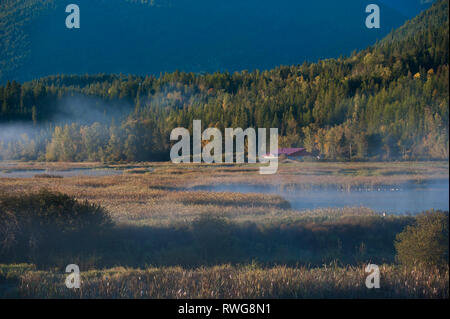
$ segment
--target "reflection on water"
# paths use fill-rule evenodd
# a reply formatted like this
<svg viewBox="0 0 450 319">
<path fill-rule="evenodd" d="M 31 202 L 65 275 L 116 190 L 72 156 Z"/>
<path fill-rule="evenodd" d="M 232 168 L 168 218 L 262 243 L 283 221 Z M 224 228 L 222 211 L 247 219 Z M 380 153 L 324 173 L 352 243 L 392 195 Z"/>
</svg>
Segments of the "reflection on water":
<svg viewBox="0 0 450 319">
<path fill-rule="evenodd" d="M 277 187 L 250 185 L 225 185 L 196 187 L 197 190 L 205 190 L 219 192 L 264 193 L 276 194 L 280 195 L 290 202 L 293 209 L 302 210 L 332 207 L 353 207 L 362 206 L 370 208 L 378 212 L 384 212 L 401 214 L 404 213 L 416 213 L 433 208 L 436 209 L 449 210 L 449 185 L 448 181 L 438 181 L 424 185 L 411 184 L 400 187 L 388 187 L 371 190 L 357 190 L 345 191 L 334 189 L 324 189 L 284 191 Z"/>
</svg>

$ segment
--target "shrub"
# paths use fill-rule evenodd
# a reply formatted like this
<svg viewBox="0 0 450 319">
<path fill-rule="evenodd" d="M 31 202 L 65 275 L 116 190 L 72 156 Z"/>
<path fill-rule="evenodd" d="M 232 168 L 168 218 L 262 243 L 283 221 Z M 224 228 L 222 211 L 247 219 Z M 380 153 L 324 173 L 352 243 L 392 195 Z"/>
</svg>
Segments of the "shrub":
<svg viewBox="0 0 450 319">
<path fill-rule="evenodd" d="M 4 195 L 0 197 L 0 260 L 9 257 L 26 257 L 35 260 L 37 251 L 43 255 L 48 254 L 49 250 L 57 250 L 62 251 L 68 247 L 75 248 L 85 245 L 87 241 L 92 240 L 92 236 L 97 236 L 112 225 L 112 221 L 108 213 L 99 206 L 86 201 L 80 202 L 73 197 L 63 194 L 43 190 L 37 193 L 14 195 Z"/>
<path fill-rule="evenodd" d="M 430 266 L 439 266 L 448 265 L 449 259 L 449 217 L 448 212 L 436 211 L 431 210 L 417 216 L 415 225 L 407 226 L 405 230 L 397 235 L 395 246 L 397 253 L 397 260 L 404 265 L 411 265 L 420 264 Z"/>
</svg>

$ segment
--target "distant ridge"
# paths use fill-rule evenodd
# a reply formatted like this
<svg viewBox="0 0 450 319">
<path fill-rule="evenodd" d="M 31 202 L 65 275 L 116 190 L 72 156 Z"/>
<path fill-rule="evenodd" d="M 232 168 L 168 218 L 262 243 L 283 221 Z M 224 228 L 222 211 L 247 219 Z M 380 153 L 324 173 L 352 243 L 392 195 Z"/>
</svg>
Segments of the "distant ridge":
<svg viewBox="0 0 450 319">
<path fill-rule="evenodd" d="M 410 19 L 417 15 L 422 11 L 428 9 L 432 4 L 435 0 L 380 0 L 385 4 L 390 7 L 396 10 L 405 16 Z"/>
<path fill-rule="evenodd" d="M 27 81 L 49 75 L 60 74 L 94 74 L 99 73 L 150 74 L 156 75 L 177 70 L 200 73 L 220 71 L 260 70 L 272 68 L 279 65 L 287 65 L 350 54 L 354 50 L 364 49 L 404 23 L 406 17 L 377 0 L 347 0 L 343 2 L 332 0 L 311 1 L 233 0 L 158 0 L 152 1 L 130 0 L 76 0 L 81 7 L 81 30 L 67 30 L 64 25 L 66 4 L 74 2 L 66 0 L 4 0 L 0 5 L 0 83 L 10 80 Z M 382 10 L 382 28 L 369 30 L 365 26 L 365 6 L 370 3 L 378 3 Z"/>
</svg>

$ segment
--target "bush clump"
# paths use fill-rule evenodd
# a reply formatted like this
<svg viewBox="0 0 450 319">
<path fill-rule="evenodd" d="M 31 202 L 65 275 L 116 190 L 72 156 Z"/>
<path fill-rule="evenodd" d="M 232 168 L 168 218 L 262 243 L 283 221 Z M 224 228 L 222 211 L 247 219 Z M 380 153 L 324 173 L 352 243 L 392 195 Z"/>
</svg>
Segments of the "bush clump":
<svg viewBox="0 0 450 319">
<path fill-rule="evenodd" d="M 43 258 L 51 252 L 73 250 L 87 245 L 112 225 L 112 221 L 108 213 L 101 207 L 86 201 L 81 202 L 69 195 L 42 190 L 38 193 L 0 196 L 0 260 L 12 258 L 38 262 L 39 258 L 38 252 Z"/>
<path fill-rule="evenodd" d="M 423 213 L 417 216 L 415 225 L 405 227 L 405 230 L 397 235 L 395 243 L 395 247 L 397 252 L 397 260 L 404 265 L 410 265 L 441 266 L 448 265 L 449 259 L 449 216 L 448 212 L 436 211 L 432 210 Z"/>
</svg>

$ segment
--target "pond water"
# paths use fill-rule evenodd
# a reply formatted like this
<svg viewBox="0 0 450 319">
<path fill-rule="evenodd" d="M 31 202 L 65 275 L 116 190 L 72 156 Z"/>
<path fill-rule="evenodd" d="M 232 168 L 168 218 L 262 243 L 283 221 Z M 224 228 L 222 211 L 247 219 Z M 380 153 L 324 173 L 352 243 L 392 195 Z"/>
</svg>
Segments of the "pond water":
<svg viewBox="0 0 450 319">
<path fill-rule="evenodd" d="M 107 168 L 100 168 L 96 169 L 88 168 L 72 168 L 74 169 L 62 170 L 47 170 L 43 169 L 23 170 L 8 170 L 0 171 L 0 178 L 32 178 L 36 176 L 43 175 L 59 176 L 63 177 L 86 176 L 91 176 L 95 177 L 117 175 L 123 175 L 123 170 L 119 170 Z"/>
<path fill-rule="evenodd" d="M 193 188 L 199 190 L 205 190 L 219 192 L 264 193 L 276 194 L 281 196 L 290 202 L 293 209 L 304 210 L 333 207 L 367 207 L 379 212 L 383 212 L 399 214 L 410 213 L 416 213 L 433 208 L 436 209 L 449 210 L 449 182 L 441 180 L 425 184 L 410 184 L 402 186 L 386 187 L 377 189 L 355 190 L 346 191 L 334 189 L 323 189 L 282 191 L 279 187 L 248 185 L 228 185 L 204 186 Z"/>
</svg>

